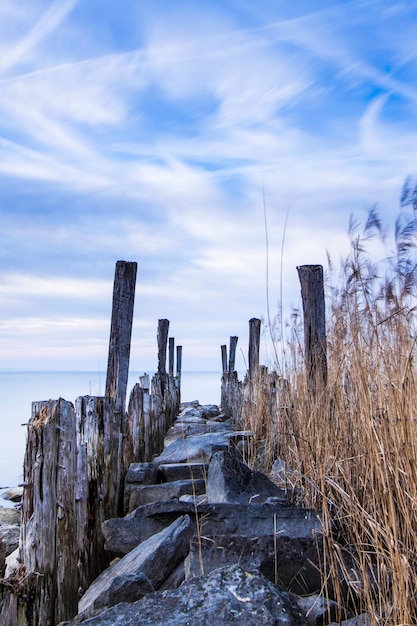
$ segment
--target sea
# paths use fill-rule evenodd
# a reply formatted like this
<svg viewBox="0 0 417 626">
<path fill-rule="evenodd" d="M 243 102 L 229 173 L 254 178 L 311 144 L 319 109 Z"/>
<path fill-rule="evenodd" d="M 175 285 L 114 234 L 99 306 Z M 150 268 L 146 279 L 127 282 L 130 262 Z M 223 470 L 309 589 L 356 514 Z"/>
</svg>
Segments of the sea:
<svg viewBox="0 0 417 626">
<path fill-rule="evenodd" d="M 26 425 L 31 416 L 31 403 L 34 401 L 63 398 L 72 402 L 80 395 L 104 395 L 106 372 L 72 371 L 0 371 L 0 495 L 5 488 L 18 485 L 23 479 L 23 463 L 26 441 Z M 220 404 L 221 372 L 194 372 L 181 372 L 181 401 L 197 400 L 202 404 Z M 128 394 L 135 384 L 144 373 L 134 371 L 129 373 Z M 8 506 L 7 501 L 0 497 L 0 506 Z"/>
</svg>

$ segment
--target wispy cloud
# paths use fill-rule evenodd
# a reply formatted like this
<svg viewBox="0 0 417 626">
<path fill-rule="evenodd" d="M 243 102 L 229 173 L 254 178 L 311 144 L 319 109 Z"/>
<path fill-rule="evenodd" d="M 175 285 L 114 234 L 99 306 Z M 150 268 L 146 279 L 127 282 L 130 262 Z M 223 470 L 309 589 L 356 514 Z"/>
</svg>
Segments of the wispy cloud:
<svg viewBox="0 0 417 626">
<path fill-rule="evenodd" d="M 86 2 L 41 0 L 23 5 L 5 0 L 0 7 L 0 221 L 0 274 L 2 346 L 12 345 L 15 363 L 21 363 L 32 334 L 38 351 L 42 326 L 51 316 L 53 341 L 44 358 L 57 361 L 61 337 L 73 332 L 82 344 L 89 332 L 97 352 L 108 340 L 101 321 L 95 334 L 86 321 L 84 335 L 79 326 L 89 317 L 102 321 L 108 314 L 114 262 L 120 257 L 139 261 L 137 346 L 151 346 L 157 317 L 170 316 L 177 321 L 179 333 L 195 341 L 200 319 L 208 327 L 201 331 L 202 346 L 223 336 L 246 331 L 247 319 L 265 311 L 265 240 L 262 198 L 265 189 L 269 224 L 271 288 L 275 304 L 279 297 L 279 268 L 283 265 L 284 298 L 293 304 L 299 298 L 295 265 L 305 262 L 325 262 L 327 249 L 337 258 L 348 244 L 344 232 L 350 212 L 360 211 L 377 202 L 387 216 L 391 215 L 404 179 L 416 166 L 416 9 L 409 4 L 384 0 L 354 0 L 344 3 L 254 4 L 245 0 L 187 7 L 180 2 L 137 4 L 115 19 L 113 2 L 103 2 L 97 15 Z M 283 260 L 280 256 L 285 212 L 291 207 Z M 20 320 L 27 320 L 25 339 L 19 342 Z M 65 359 L 66 339 L 60 352 Z"/>
</svg>

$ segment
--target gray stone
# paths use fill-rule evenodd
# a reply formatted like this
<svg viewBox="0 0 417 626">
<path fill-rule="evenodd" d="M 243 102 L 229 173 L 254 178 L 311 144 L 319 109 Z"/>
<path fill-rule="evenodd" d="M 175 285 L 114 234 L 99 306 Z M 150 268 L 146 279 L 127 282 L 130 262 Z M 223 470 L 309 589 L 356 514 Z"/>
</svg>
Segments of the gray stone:
<svg viewBox="0 0 417 626">
<path fill-rule="evenodd" d="M 83 623 L 87 626 L 163 626 L 181 626 L 241 624 L 245 626 L 306 626 L 306 621 L 292 595 L 281 590 L 257 572 L 247 571 L 238 566 L 230 566 L 212 572 L 207 576 L 203 576 L 186 582 L 178 589 L 152 593 L 141 600 L 133 603 L 123 603 L 113 607 L 86 621 L 73 620 L 68 626 Z"/>
<path fill-rule="evenodd" d="M 180 405 L 180 412 L 184 411 L 186 408 L 195 407 L 193 408 L 198 408 L 200 405 L 199 401 L 197 400 L 192 400 L 194 401 L 182 402 Z"/>
<path fill-rule="evenodd" d="M 176 421 L 167 432 L 164 441 L 166 446 L 172 442 L 179 438 L 183 438 L 201 434 L 231 431 L 230 427 L 227 424 L 223 423 L 209 421 L 202 419 L 197 420 L 193 419 L 192 421 Z"/>
<path fill-rule="evenodd" d="M 155 484 L 160 482 L 160 474 L 159 467 L 157 464 L 149 462 L 145 462 L 141 463 L 131 463 L 126 474 L 125 481 L 127 483 L 137 483 L 146 485 Z"/>
<path fill-rule="evenodd" d="M 154 458 L 154 462 L 158 464 L 190 462 L 208 462 L 214 453 L 221 450 L 227 450 L 241 439 L 251 435 L 247 431 L 231 432 L 227 432 L 223 433 L 209 433 L 191 436 L 184 438 L 178 438 L 168 445 L 160 455 Z"/>
<path fill-rule="evenodd" d="M 276 582 L 287 590 L 297 594 L 305 594 L 318 593 L 322 587 L 322 582 L 319 570 L 318 546 L 314 537 L 296 537 L 283 534 L 256 536 L 255 532 L 250 536 L 233 535 L 213 536 L 203 527 L 201 534 L 193 539 L 189 555 L 185 558 L 185 574 L 187 579 L 206 573 L 227 565 L 238 564 L 244 568 L 257 568 L 270 582 Z"/>
<path fill-rule="evenodd" d="M 18 503 L 21 502 L 23 495 L 23 487 L 11 487 L 1 493 L 3 499 Z"/>
<path fill-rule="evenodd" d="M 0 524 L 14 524 L 19 525 L 21 518 L 21 512 L 20 508 L 8 507 L 0 507 Z"/>
<path fill-rule="evenodd" d="M 19 546 L 20 528 L 17 524 L 0 524 L 0 543 L 4 544 L 5 550 L 5 556 L 8 556 L 10 554 Z"/>
<path fill-rule="evenodd" d="M 84 618 L 91 615 L 98 610 L 126 601 L 132 602 L 157 589 L 183 559 L 188 552 L 193 529 L 189 517 L 183 516 L 175 521 L 167 528 L 141 544 L 124 557 L 111 565 L 101 573 L 88 589 L 79 602 L 79 613 Z"/>
<path fill-rule="evenodd" d="M 207 477 L 208 463 L 176 463 L 174 464 L 164 464 L 160 466 L 161 475 L 164 482 L 170 482 L 170 481 L 206 478 Z"/>
<path fill-rule="evenodd" d="M 6 555 L 7 557 L 5 544 L 0 539 L 0 578 L 3 578 L 5 573 L 6 563 Z"/>
<path fill-rule="evenodd" d="M 281 498 L 284 503 L 286 500 L 286 492 L 278 487 L 264 474 L 258 471 L 252 470 L 245 464 L 235 458 L 227 451 L 221 451 L 214 454 L 210 462 L 208 470 L 207 487 L 206 491 L 209 503 L 237 503 L 241 504 L 254 502 L 259 503 L 265 502 L 270 497 Z"/>
<path fill-rule="evenodd" d="M 202 503 L 197 505 L 197 514 L 202 534 L 209 537 L 223 537 L 229 535 L 238 535 L 245 537 L 273 536 L 275 531 L 282 538 L 286 537 L 295 541 L 304 540 L 313 544 L 321 538 L 321 524 L 319 512 L 295 507 L 289 507 L 276 502 L 274 503 L 235 505 L 231 504 L 210 504 Z M 102 526 L 103 534 L 106 540 L 106 549 L 113 554 L 119 556 L 126 554 L 140 543 L 169 525 L 179 516 L 187 514 L 195 520 L 196 514 L 196 506 L 193 502 L 173 501 L 159 502 L 139 507 L 124 518 L 115 518 L 105 521 Z"/>
<path fill-rule="evenodd" d="M 202 405 L 201 408 L 202 417 L 206 419 L 211 419 L 219 416 L 220 414 L 220 410 L 218 406 L 216 405 Z"/>
<path fill-rule="evenodd" d="M 328 599 L 321 595 L 317 594 L 313 594 L 305 597 L 297 597 L 296 599 L 301 611 L 305 615 L 308 626 L 322 626 L 329 623 L 330 620 L 338 620 L 339 616 L 339 609 L 338 605 L 335 601 Z M 345 613 L 344 617 L 346 617 L 346 611 Z"/>
<path fill-rule="evenodd" d="M 206 483 L 204 479 L 190 480 L 181 480 L 153 485 L 131 485 L 130 489 L 128 511 L 132 511 L 140 506 L 154 502 L 165 501 L 174 498 L 178 498 L 183 495 L 188 494 L 194 494 L 199 495 L 205 493 Z"/>
<path fill-rule="evenodd" d="M 199 420 L 203 419 L 202 418 L 202 411 L 200 407 L 188 407 L 183 410 L 177 417 L 177 421 L 193 421 L 194 419 Z"/>
<path fill-rule="evenodd" d="M 369 614 L 364 613 L 355 617 L 339 622 L 333 622 L 328 626 L 372 626 L 375 622 L 371 618 Z"/>
</svg>

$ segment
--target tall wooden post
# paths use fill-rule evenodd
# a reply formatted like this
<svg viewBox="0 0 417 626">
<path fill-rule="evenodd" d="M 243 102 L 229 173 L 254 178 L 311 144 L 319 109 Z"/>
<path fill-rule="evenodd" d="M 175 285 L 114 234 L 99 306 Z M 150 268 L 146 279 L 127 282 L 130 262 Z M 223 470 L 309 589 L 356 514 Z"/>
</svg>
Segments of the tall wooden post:
<svg viewBox="0 0 417 626">
<path fill-rule="evenodd" d="M 165 319 L 159 319 L 158 322 L 158 331 L 157 335 L 158 351 L 158 374 L 166 374 L 166 364 L 167 348 L 169 325 L 169 320 Z"/>
<path fill-rule="evenodd" d="M 169 338 L 169 360 L 168 358 L 169 363 L 169 367 L 168 371 L 170 377 L 174 375 L 174 365 L 175 345 L 175 341 L 173 337 Z"/>
<path fill-rule="evenodd" d="M 176 375 L 179 382 L 181 381 L 182 361 L 182 346 L 177 346 L 177 348 L 176 352 L 177 358 Z"/>
<path fill-rule="evenodd" d="M 325 304 L 323 270 L 322 265 L 304 265 L 297 268 L 301 289 L 304 323 L 305 360 L 310 384 L 313 391 L 323 391 L 327 384 L 327 351 L 326 336 L 325 313 Z"/>
<path fill-rule="evenodd" d="M 135 291 L 137 268 L 137 262 L 117 261 L 115 270 L 112 313 L 105 396 L 113 403 L 114 410 L 123 414 L 125 410 L 129 365 Z"/>
<path fill-rule="evenodd" d="M 259 366 L 260 340 L 261 320 L 256 318 L 252 318 L 249 322 L 249 349 L 248 353 L 249 369 L 250 378 L 254 379 L 257 374 Z"/>
<path fill-rule="evenodd" d="M 224 375 L 227 371 L 227 346 L 225 345 L 221 345 L 221 349 L 222 365 L 222 372 Z"/>
<path fill-rule="evenodd" d="M 235 371 L 235 367 L 236 349 L 238 340 L 238 336 L 231 336 L 230 339 L 229 360 L 229 369 L 228 367 L 229 372 L 231 372 Z"/>
</svg>

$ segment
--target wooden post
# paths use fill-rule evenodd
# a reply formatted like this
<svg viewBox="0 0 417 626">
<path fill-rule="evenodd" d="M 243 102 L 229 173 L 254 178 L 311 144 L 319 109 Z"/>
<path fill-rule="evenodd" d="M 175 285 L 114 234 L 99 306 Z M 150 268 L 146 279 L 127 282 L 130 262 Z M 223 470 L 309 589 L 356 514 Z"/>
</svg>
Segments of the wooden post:
<svg viewBox="0 0 417 626">
<path fill-rule="evenodd" d="M 260 338 L 261 320 L 256 318 L 252 318 L 249 322 L 249 347 L 248 354 L 249 370 L 249 374 L 251 379 L 255 379 L 258 371 L 259 365 L 260 342 Z"/>
<path fill-rule="evenodd" d="M 158 322 L 158 331 L 157 335 L 158 351 L 158 374 L 166 374 L 166 358 L 168 337 L 169 325 L 169 320 L 165 319 L 159 319 Z"/>
<path fill-rule="evenodd" d="M 179 382 L 181 381 L 182 361 L 182 346 L 177 346 L 177 350 L 176 352 L 177 356 L 177 360 L 176 375 Z"/>
<path fill-rule="evenodd" d="M 231 372 L 235 371 L 236 345 L 237 347 L 238 337 L 236 336 L 231 336 L 230 339 L 229 360 L 229 366 L 228 371 Z"/>
<path fill-rule="evenodd" d="M 222 345 L 221 347 L 222 363 L 222 372 L 224 375 L 227 371 L 227 347 L 226 345 Z"/>
<path fill-rule="evenodd" d="M 304 323 L 305 358 L 308 375 L 311 387 L 314 392 L 319 391 L 323 391 L 327 384 L 327 354 L 326 337 L 325 314 L 325 304 L 323 270 L 322 265 L 304 265 L 297 268 L 301 289 Z"/>
<path fill-rule="evenodd" d="M 174 347 L 175 341 L 173 337 L 169 338 L 169 371 L 168 369 L 169 376 L 173 376 L 174 374 Z"/>
<path fill-rule="evenodd" d="M 112 313 L 105 396 L 113 403 L 114 411 L 123 414 L 125 410 L 129 365 L 135 291 L 137 268 L 136 262 L 117 261 L 115 270 Z"/>
<path fill-rule="evenodd" d="M 78 599 L 78 558 L 75 507 L 76 491 L 76 435 L 73 403 L 60 399 L 32 403 L 32 416 L 28 425 L 26 450 L 24 464 L 24 477 L 25 489 L 22 505 L 22 517 L 20 541 L 20 556 L 25 576 L 21 583 L 22 590 L 26 589 L 26 616 L 30 615 L 30 624 L 55 624 L 71 618 L 77 613 Z"/>
</svg>

